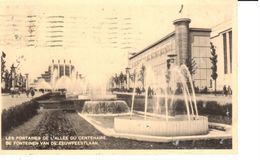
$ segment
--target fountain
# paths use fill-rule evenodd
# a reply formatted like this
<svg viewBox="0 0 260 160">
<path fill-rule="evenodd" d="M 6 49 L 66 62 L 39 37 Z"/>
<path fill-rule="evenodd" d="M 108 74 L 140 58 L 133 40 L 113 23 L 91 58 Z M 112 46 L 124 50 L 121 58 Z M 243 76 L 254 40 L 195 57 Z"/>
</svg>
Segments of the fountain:
<svg viewBox="0 0 260 160">
<path fill-rule="evenodd" d="M 56 90 L 60 89 L 64 89 L 69 90 L 71 86 L 71 78 L 67 76 L 63 76 L 61 77 L 55 82 L 54 89 Z"/>
<path fill-rule="evenodd" d="M 35 88 L 39 90 L 42 89 L 47 90 L 51 90 L 52 88 L 50 84 L 45 81 L 45 80 L 41 78 L 41 80 L 40 78 L 36 84 Z"/>
<path fill-rule="evenodd" d="M 111 100 L 115 100 L 116 98 L 117 97 L 106 90 L 106 86 L 104 85 L 97 86 L 93 85 L 89 88 L 89 98 L 93 101 Z"/>
<path fill-rule="evenodd" d="M 120 133 L 135 134 L 139 135 L 160 136 L 181 136 L 202 135 L 208 133 L 208 121 L 207 117 L 201 116 L 198 115 L 198 111 L 196 103 L 196 98 L 193 85 L 192 79 L 188 69 L 184 64 L 180 66 L 174 66 L 168 70 L 164 79 L 164 83 L 158 82 L 154 79 L 153 70 L 148 66 L 145 72 L 144 78 L 145 80 L 144 86 L 145 88 L 144 112 L 134 112 L 135 102 L 135 95 L 136 97 L 135 88 L 132 94 L 132 102 L 130 112 L 130 116 L 114 117 L 114 128 L 115 132 Z M 174 102 L 181 96 L 176 94 L 178 89 L 182 89 L 182 99 L 184 99 L 186 111 L 186 114 L 174 115 L 170 115 L 169 110 L 171 108 L 174 106 Z M 157 93 L 151 96 L 149 92 L 150 87 L 157 87 Z M 152 110 L 152 112 L 148 112 L 148 109 Z M 134 84 L 136 84 L 136 77 Z M 164 112 L 160 111 L 164 110 Z"/>
<path fill-rule="evenodd" d="M 84 81 L 78 78 L 65 76 L 63 76 L 61 77 L 55 81 L 54 80 L 52 81 L 53 85 L 53 91 L 62 90 L 66 91 L 66 97 L 77 97 L 79 95 L 85 94 L 86 90 L 86 83 L 84 83 Z"/>
<path fill-rule="evenodd" d="M 53 109 L 72 110 L 76 110 L 77 107 L 79 107 L 78 104 L 83 103 L 85 102 L 82 102 L 88 99 L 86 97 L 82 98 L 79 98 L 79 94 L 80 95 L 84 94 L 86 89 L 84 81 L 80 79 L 72 78 L 67 76 L 63 76 L 58 79 L 56 78 L 51 80 L 52 86 L 50 89 L 54 90 L 48 100 L 41 100 L 37 102 L 40 104 L 40 109 Z M 39 83 L 42 84 L 46 84 L 46 82 L 44 83 Z M 47 85 L 51 86 L 50 84 Z"/>
<path fill-rule="evenodd" d="M 104 85 L 99 84 L 98 86 L 96 85 L 91 85 L 91 86 L 89 90 L 89 97 L 90 101 L 85 101 L 81 112 L 84 113 L 86 113 L 94 115 L 106 115 L 110 116 L 114 114 L 121 114 L 121 112 L 129 112 L 129 108 L 125 101 L 120 100 L 116 100 L 116 96 L 110 93 L 106 90 L 106 86 Z"/>
</svg>

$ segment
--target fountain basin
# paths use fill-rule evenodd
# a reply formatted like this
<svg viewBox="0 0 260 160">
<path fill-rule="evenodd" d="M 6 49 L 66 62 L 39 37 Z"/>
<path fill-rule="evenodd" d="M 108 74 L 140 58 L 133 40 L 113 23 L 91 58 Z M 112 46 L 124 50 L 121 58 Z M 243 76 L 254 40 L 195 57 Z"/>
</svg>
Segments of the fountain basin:
<svg viewBox="0 0 260 160">
<path fill-rule="evenodd" d="M 208 118 L 203 116 L 199 116 L 195 119 L 190 121 L 188 120 L 186 115 L 179 115 L 173 118 L 169 118 L 167 122 L 165 119 L 156 117 L 148 117 L 145 121 L 143 117 L 139 117 L 135 116 L 131 118 L 129 116 L 125 117 L 115 117 L 114 120 L 114 130 L 119 133 L 124 133 L 141 135 L 160 136 L 183 136 L 200 135 L 207 134 L 208 132 Z"/>
</svg>

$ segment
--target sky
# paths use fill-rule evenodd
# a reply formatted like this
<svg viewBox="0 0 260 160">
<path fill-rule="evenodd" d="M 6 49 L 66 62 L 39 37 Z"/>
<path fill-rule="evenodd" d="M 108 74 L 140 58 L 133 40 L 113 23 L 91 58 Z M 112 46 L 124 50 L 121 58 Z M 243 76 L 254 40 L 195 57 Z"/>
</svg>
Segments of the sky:
<svg viewBox="0 0 260 160">
<path fill-rule="evenodd" d="M 96 83 L 104 81 L 110 76 L 117 72 L 124 71 L 127 65 L 127 61 L 128 53 L 137 52 L 141 50 L 150 44 L 171 32 L 175 30 L 172 22 L 176 19 L 182 17 L 187 17 L 191 19 L 190 27 L 210 28 L 224 21 L 232 19 L 234 15 L 233 5 L 235 4 L 233 0 L 220 0 L 216 1 L 204 0 L 162 0 L 158 1 L 154 0 L 129 0 L 125 1 L 113 0 L 106 1 L 104 0 L 65 0 L 61 1 L 39 0 L 0 0 L 0 32 L 0 49 L 7 54 L 7 67 L 15 62 L 17 58 L 23 55 L 25 57 L 21 61 L 21 65 L 20 69 L 22 73 L 29 73 L 31 79 L 38 76 L 46 70 L 52 59 L 56 60 L 70 59 L 78 71 L 84 75 L 91 82 Z M 181 15 L 178 13 L 182 3 L 184 7 Z"/>
</svg>

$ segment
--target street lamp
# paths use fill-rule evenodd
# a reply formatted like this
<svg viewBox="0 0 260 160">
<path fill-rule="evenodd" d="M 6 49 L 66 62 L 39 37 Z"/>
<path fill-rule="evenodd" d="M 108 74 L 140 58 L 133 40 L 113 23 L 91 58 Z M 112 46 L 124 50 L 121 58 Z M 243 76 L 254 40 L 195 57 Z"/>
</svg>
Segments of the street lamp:
<svg viewBox="0 0 260 160">
<path fill-rule="evenodd" d="M 11 75 L 11 90 L 13 88 L 14 89 L 16 84 L 15 80 L 16 74 L 16 66 L 15 68 L 14 64 L 12 64 L 10 73 Z"/>
<path fill-rule="evenodd" d="M 29 88 L 29 73 L 26 73 L 25 75 L 26 77 L 25 84 L 26 92 Z"/>
<path fill-rule="evenodd" d="M 126 67 L 125 69 L 126 75 L 127 90 L 128 88 L 129 90 L 130 80 L 129 82 L 130 70 L 132 68 Z"/>
</svg>

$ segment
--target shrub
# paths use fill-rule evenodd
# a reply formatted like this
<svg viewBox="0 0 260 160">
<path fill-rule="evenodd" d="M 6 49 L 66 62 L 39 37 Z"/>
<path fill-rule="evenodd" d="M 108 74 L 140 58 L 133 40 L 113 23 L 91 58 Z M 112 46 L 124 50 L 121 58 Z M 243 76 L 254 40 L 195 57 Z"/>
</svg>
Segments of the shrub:
<svg viewBox="0 0 260 160">
<path fill-rule="evenodd" d="M 232 105 L 231 103 L 221 104 L 217 101 L 199 100 L 197 100 L 197 104 L 198 112 L 200 115 L 214 115 L 225 116 L 227 115 L 227 111 L 229 112 L 229 116 L 232 116 Z M 175 101 L 172 106 L 169 107 L 169 110 L 174 110 L 176 114 L 181 114 L 186 113 L 186 109 L 184 100 L 180 99 L 179 99 Z M 144 111 L 144 96 L 135 96 L 134 109 L 134 110 L 143 111 Z M 132 96 L 130 95 L 117 95 L 117 98 L 121 99 L 119 100 L 123 100 L 130 106 L 131 106 L 132 100 Z M 160 100 L 160 106 L 164 106 L 164 100 Z"/>
<path fill-rule="evenodd" d="M 17 105 L 8 109 L 4 109 L 2 112 L 2 130 L 3 134 L 10 130 L 10 129 L 19 125 L 33 117 L 33 116 L 37 114 L 37 111 L 38 107 L 37 103 L 33 101 L 28 101 L 30 102 L 26 102 L 19 105 Z"/>
<path fill-rule="evenodd" d="M 40 100 L 48 99 L 50 95 L 51 94 L 46 94 L 39 97 L 35 98 L 34 98 L 30 101 L 11 107 L 2 111 L 2 117 L 1 115 L 2 121 L 2 135 L 5 135 L 9 130 L 22 124 L 27 121 L 31 118 L 37 114 L 38 105 L 39 104 L 35 101 Z"/>
<path fill-rule="evenodd" d="M 76 111 L 81 112 L 83 108 L 84 104 L 86 100 L 75 100 L 74 102 L 74 106 L 76 110 Z"/>
<path fill-rule="evenodd" d="M 121 101 L 86 101 L 82 109 L 82 113 L 102 114 L 111 113 L 124 113 L 129 112 L 129 108 L 126 103 L 127 102 Z"/>
</svg>

